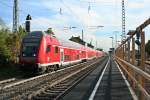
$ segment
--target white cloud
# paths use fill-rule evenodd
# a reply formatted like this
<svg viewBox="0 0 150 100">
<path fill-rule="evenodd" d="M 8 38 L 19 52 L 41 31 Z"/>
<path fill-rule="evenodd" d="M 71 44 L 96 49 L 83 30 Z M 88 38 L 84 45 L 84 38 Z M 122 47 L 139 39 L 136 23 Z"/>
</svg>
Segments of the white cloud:
<svg viewBox="0 0 150 100">
<path fill-rule="evenodd" d="M 36 28 L 46 29 L 49 27 L 53 27 L 55 32 L 56 32 L 56 35 L 62 38 L 69 39 L 72 35 L 77 36 L 81 35 L 81 29 L 83 28 L 85 33 L 85 37 L 84 35 L 85 40 L 89 42 L 93 39 L 93 41 L 98 41 L 100 46 L 101 47 L 106 49 L 107 51 L 110 46 L 111 48 L 111 39 L 109 39 L 109 37 L 102 34 L 101 33 L 98 37 L 93 33 L 97 32 L 102 33 L 101 30 L 97 31 L 98 30 L 91 30 L 87 29 L 87 26 L 100 25 L 104 25 L 103 32 L 106 33 L 111 33 L 111 34 L 108 35 L 112 35 L 112 33 L 110 32 L 115 31 L 121 31 L 121 0 L 108 0 L 110 1 L 102 0 L 94 0 L 95 3 L 91 3 L 91 9 L 89 15 L 88 12 L 88 5 L 89 0 L 81 0 L 77 1 L 63 0 L 64 2 L 57 1 L 53 0 L 54 1 L 44 0 L 43 3 L 46 8 L 56 12 L 56 13 L 48 17 L 44 17 L 38 18 L 33 20 L 33 27 Z M 149 7 L 150 0 L 143 0 L 139 2 L 138 0 L 133 1 L 125 0 L 126 14 L 126 31 L 131 30 L 129 29 L 134 29 L 149 17 L 149 13 L 146 9 L 144 10 L 140 10 L 142 8 L 143 9 Z M 64 26 L 78 26 L 76 27 L 80 29 L 69 30 L 67 31 L 62 30 Z M 59 9 L 62 8 L 62 15 L 59 14 Z M 139 10 L 138 14 L 136 10 Z M 107 7 L 106 3 L 107 4 L 109 5 Z M 134 13 L 131 11 L 135 11 Z"/>
<path fill-rule="evenodd" d="M 129 0 L 125 3 L 128 3 L 125 5 L 131 9 L 131 10 L 134 9 L 138 9 L 140 12 L 140 9 L 145 8 L 150 5 L 148 5 L 150 2 L 149 0 L 139 0 L 129 1 Z"/>
<path fill-rule="evenodd" d="M 109 24 L 113 24 L 114 22 L 114 17 L 110 17 L 110 15 L 109 14 L 105 14 L 105 18 L 101 13 L 97 13 L 97 11 L 91 10 L 89 15 L 86 7 L 81 7 L 80 5 L 70 4 L 66 4 L 64 5 L 68 7 L 66 9 L 64 6 L 64 14 L 60 16 L 59 14 L 53 15 L 53 17 L 52 19 L 44 18 L 40 18 L 33 20 L 33 26 L 34 26 L 38 25 L 38 29 L 40 26 L 40 28 L 46 30 L 50 25 L 50 27 L 54 27 L 54 31 L 58 37 L 68 39 L 73 35 L 74 36 L 81 36 L 81 32 L 79 33 L 75 33 L 71 31 L 65 31 L 58 28 L 58 27 L 62 27 L 70 23 L 75 24 L 73 23 L 78 23 L 81 25 L 77 27 L 81 27 L 84 28 L 84 37 L 85 41 L 90 42 L 92 39 L 92 41 L 95 46 L 96 43 L 94 42 L 98 41 L 99 46 L 97 47 L 101 47 L 105 49 L 106 51 L 111 45 L 111 41 L 108 37 L 104 36 L 98 36 L 98 37 L 93 34 L 96 30 L 91 30 L 86 28 L 89 26 L 104 25 L 108 25 L 105 21 L 109 22 Z M 51 3 L 49 6 L 49 3 L 44 3 L 47 7 L 48 9 L 52 9 L 56 10 L 56 7 L 51 6 Z M 106 44 L 102 46 L 101 43 Z M 63 7 L 63 5 L 60 6 Z M 116 22 L 119 23 L 119 22 L 120 21 Z M 61 24 L 60 22 L 61 20 Z M 36 27 L 35 29 L 37 29 Z M 109 39 L 106 39 L 107 38 Z"/>
</svg>

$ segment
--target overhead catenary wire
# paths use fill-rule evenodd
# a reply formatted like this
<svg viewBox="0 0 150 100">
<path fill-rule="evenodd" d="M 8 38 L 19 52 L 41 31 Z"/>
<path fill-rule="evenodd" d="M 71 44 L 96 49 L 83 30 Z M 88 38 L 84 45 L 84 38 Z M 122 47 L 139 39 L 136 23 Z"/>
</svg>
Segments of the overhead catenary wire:
<svg viewBox="0 0 150 100">
<path fill-rule="evenodd" d="M 65 8 L 67 8 L 68 10 L 72 14 L 72 16 L 74 16 L 74 18 L 76 18 L 76 20 L 80 22 L 81 26 L 87 27 L 87 26 L 83 25 L 81 18 L 80 18 L 80 16 L 78 16 L 78 14 L 76 14 L 76 12 L 68 4 L 66 4 L 66 2 L 64 2 L 64 0 L 62 0 L 64 2 L 64 4 L 62 3 L 63 5 L 65 4 Z M 27 10 L 21 9 L 19 11 L 19 13 L 26 16 L 26 14 L 28 14 L 28 12 L 26 11 Z M 37 15 L 31 14 L 32 17 L 33 17 L 33 20 L 34 18 L 39 18 L 40 16 L 37 16 Z M 47 27 L 47 26 L 44 25 L 40 25 L 41 27 L 44 27 L 44 28 Z M 50 10 L 47 8 L 44 10 L 47 11 Z M 62 8 L 62 13 L 65 13 L 63 12 L 63 8 L 61 7 Z M 60 7 L 58 7 L 58 12 Z M 46 20 L 42 20 L 46 22 Z M 42 9 L 38 10 L 39 11 Z M 68 6 L 66 7 L 66 6 Z M 91 5 L 90 6 L 91 6 Z M 43 9 L 43 8 L 42 8 Z M 69 9 L 68 8 L 69 8 Z M 79 20 L 80 20 L 80 21 Z"/>
<path fill-rule="evenodd" d="M 80 23 L 82 27 L 87 29 L 87 26 L 83 24 L 82 25 L 82 21 L 78 15 L 77 17 L 77 13 L 76 15 L 75 11 L 72 10 L 64 1 L 65 0 L 60 0 L 60 1 L 65 7 L 66 8 L 67 8 L 70 13 L 74 15 L 72 16 L 75 16 L 76 19 L 81 21 L 78 22 Z M 91 6 L 89 4 L 88 11 L 90 11 L 91 10 Z M 81 27 L 81 29 L 82 29 L 82 28 Z"/>
<path fill-rule="evenodd" d="M 81 17 L 78 17 L 76 13 L 62 0 L 59 1 L 65 6 L 63 7 L 67 8 L 70 13 L 73 14 L 74 18 L 76 18 L 76 20 L 80 23 L 82 27 L 84 27 L 86 26 L 81 23 L 83 21 L 79 18 Z M 79 20 L 81 21 L 78 21 Z"/>
<path fill-rule="evenodd" d="M 2 1 L 0 1 L 0 4 L 6 6 L 4 7 L 13 8 L 13 6 L 9 5 L 6 3 Z"/>
</svg>

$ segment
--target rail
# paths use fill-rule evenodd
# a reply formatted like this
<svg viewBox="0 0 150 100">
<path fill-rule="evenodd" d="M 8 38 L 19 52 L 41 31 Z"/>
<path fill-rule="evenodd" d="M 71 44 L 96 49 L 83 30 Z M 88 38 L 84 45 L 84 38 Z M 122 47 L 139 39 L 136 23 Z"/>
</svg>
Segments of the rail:
<svg viewBox="0 0 150 100">
<path fill-rule="evenodd" d="M 62 69 L 55 72 L 48 73 L 43 75 L 38 76 L 28 79 L 21 81 L 6 85 L 5 86 L 0 88 L 0 99 L 11 99 L 9 98 L 21 99 L 25 98 L 26 99 L 28 95 L 32 93 L 32 91 L 34 96 L 34 91 L 36 91 L 40 93 L 40 91 L 43 91 L 43 89 L 49 87 L 49 86 L 53 86 L 58 83 L 70 77 L 76 73 L 81 71 L 87 68 L 90 68 L 91 67 L 100 61 L 104 59 L 104 58 L 99 59 L 98 57 L 98 59 L 94 59 L 88 62 L 86 62 L 74 65 L 73 66 Z"/>
<path fill-rule="evenodd" d="M 150 86 L 150 72 L 148 72 L 147 68 L 149 68 L 150 62 L 146 61 L 145 52 L 145 32 L 142 30 L 150 24 L 150 18 L 136 28 L 136 30 L 129 31 L 128 34 L 129 36 L 124 40 L 122 42 L 118 48 L 116 48 L 114 57 L 119 65 L 120 65 L 120 67 L 126 77 L 126 78 L 130 84 L 130 85 L 135 93 L 139 100 L 150 100 L 150 88 L 146 88 Z M 136 48 L 137 45 L 138 50 L 134 49 Z M 137 61 L 136 60 L 136 59 L 141 59 Z M 136 37 L 136 41 L 135 39 Z"/>
</svg>

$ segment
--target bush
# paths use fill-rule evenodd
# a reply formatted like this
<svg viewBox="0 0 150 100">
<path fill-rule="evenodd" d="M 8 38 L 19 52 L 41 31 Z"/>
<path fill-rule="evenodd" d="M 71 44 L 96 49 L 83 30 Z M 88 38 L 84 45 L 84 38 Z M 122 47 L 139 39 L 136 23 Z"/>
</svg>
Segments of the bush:
<svg viewBox="0 0 150 100">
<path fill-rule="evenodd" d="M 20 50 L 20 44 L 22 37 L 26 34 L 24 29 L 20 26 L 19 28 L 19 32 L 17 33 L 13 33 L 9 31 L 6 29 L 4 29 L 0 30 L 0 66 L 6 66 L 11 64 L 11 65 L 16 63 L 17 59 L 17 56 Z"/>
</svg>

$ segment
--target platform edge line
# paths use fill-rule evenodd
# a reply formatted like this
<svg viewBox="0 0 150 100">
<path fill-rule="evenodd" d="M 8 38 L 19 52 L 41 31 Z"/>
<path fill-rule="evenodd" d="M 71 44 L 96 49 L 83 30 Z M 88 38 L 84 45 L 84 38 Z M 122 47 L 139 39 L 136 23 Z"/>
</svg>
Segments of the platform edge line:
<svg viewBox="0 0 150 100">
<path fill-rule="evenodd" d="M 117 62 L 115 61 L 116 64 L 125 82 L 134 100 L 138 100 L 138 99 L 135 93 L 131 87 L 128 81 L 120 68 Z"/>
<path fill-rule="evenodd" d="M 110 59 L 109 57 L 107 64 L 106 64 L 101 76 L 100 75 L 99 79 L 96 84 L 88 100 L 93 100 L 97 91 L 98 88 L 102 79 L 106 69 L 107 69 L 107 67 L 110 61 Z"/>
</svg>

